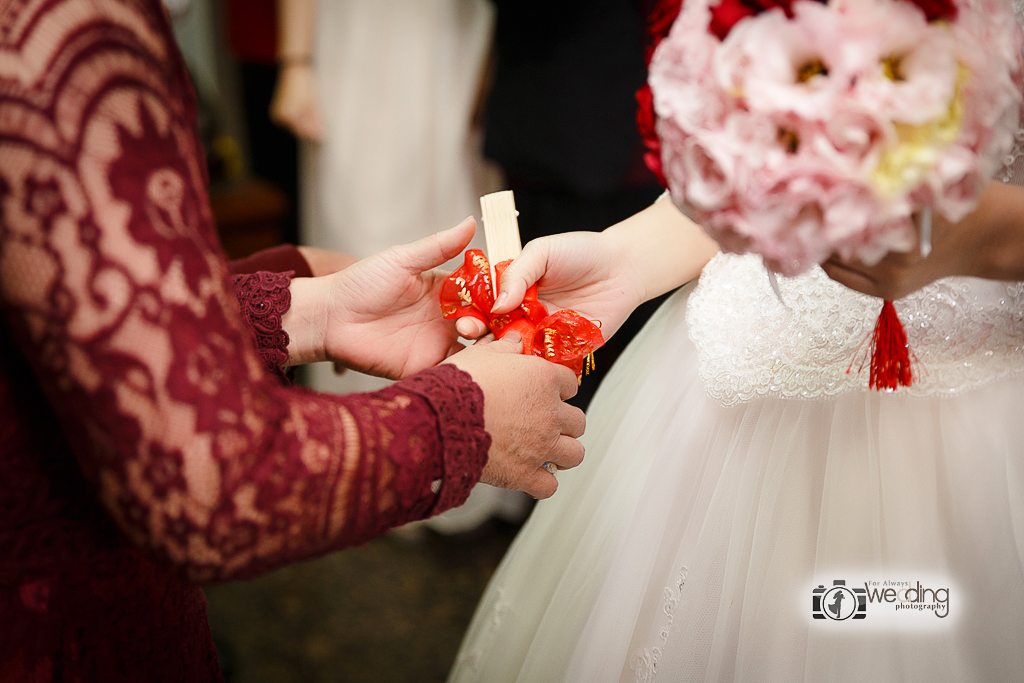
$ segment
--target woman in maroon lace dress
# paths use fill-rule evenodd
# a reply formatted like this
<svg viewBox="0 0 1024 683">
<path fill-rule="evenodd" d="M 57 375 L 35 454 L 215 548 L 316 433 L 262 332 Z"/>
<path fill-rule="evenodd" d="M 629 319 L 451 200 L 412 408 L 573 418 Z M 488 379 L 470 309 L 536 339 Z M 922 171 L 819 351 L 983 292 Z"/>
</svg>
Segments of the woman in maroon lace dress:
<svg viewBox="0 0 1024 683">
<path fill-rule="evenodd" d="M 477 479 L 524 488 L 540 497 L 552 494 L 556 482 L 540 465 L 545 459 L 570 468 L 581 460 L 582 416 L 558 401 L 576 386 L 571 371 L 520 355 L 506 342 L 469 350 L 430 370 L 451 351 L 455 332 L 437 316 L 436 277 L 422 271 L 458 252 L 473 232 L 469 222 L 422 242 L 366 260 L 332 276 L 292 279 L 287 270 L 309 275 L 307 263 L 292 249 L 277 253 L 275 268 L 231 278 L 211 226 L 190 85 L 158 0 L 8 0 L 0 9 L 0 681 L 219 681 L 199 582 L 248 576 L 371 538 L 391 527 L 459 505 Z M 376 394 L 341 397 L 317 395 L 282 383 L 282 365 L 327 358 L 406 380 Z"/>
</svg>

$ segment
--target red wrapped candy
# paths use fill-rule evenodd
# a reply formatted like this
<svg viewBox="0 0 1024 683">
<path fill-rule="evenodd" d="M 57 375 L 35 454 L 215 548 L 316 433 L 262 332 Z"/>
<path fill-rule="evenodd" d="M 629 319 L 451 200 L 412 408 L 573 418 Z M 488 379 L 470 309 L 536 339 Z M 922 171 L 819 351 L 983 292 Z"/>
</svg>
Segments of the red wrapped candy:
<svg viewBox="0 0 1024 683">
<path fill-rule="evenodd" d="M 469 316 L 481 320 L 500 339 L 510 330 L 517 330 L 522 337 L 524 354 L 538 356 L 570 368 L 581 378 L 584 369 L 592 366 L 592 353 L 605 342 L 597 325 L 575 312 L 567 310 L 548 315 L 546 307 L 539 302 L 536 284 L 528 289 L 520 306 L 509 314 L 491 315 L 494 302 L 493 289 L 489 262 L 481 250 L 472 249 L 466 251 L 463 265 L 450 275 L 442 286 L 440 299 L 443 318 L 451 320 Z M 504 261 L 494 266 L 498 279 L 512 261 Z"/>
</svg>

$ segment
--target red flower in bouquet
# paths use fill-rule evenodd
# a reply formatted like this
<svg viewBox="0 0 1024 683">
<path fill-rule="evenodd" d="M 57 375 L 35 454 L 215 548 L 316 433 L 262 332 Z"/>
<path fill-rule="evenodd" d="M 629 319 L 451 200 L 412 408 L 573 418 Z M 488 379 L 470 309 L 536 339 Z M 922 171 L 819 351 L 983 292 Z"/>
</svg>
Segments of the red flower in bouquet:
<svg viewBox="0 0 1024 683">
<path fill-rule="evenodd" d="M 924 13 L 926 18 L 929 22 L 939 20 L 954 21 L 957 16 L 957 7 L 954 0 L 911 0 L 914 4 L 918 5 Z"/>
<path fill-rule="evenodd" d="M 637 116 L 637 125 L 646 150 L 643 157 L 646 165 L 653 173 L 664 188 L 668 185 L 663 172 L 661 157 L 661 142 L 656 129 L 656 119 L 653 104 L 653 95 L 649 85 L 645 83 L 636 93 L 638 105 Z"/>
<path fill-rule="evenodd" d="M 741 20 L 768 10 L 779 8 L 783 9 L 787 16 L 792 16 L 792 6 L 795 0 L 721 0 L 718 5 L 711 8 L 711 21 L 708 29 L 721 40 L 724 40 L 735 24 Z M 815 0 L 823 3 L 827 0 Z"/>
</svg>

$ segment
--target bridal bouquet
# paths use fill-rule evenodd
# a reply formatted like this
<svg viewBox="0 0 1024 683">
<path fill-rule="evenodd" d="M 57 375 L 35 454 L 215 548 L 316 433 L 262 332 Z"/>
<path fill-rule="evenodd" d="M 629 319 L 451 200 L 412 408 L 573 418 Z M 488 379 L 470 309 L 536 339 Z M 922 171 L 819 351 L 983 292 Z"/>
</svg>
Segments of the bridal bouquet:
<svg viewBox="0 0 1024 683">
<path fill-rule="evenodd" d="M 1018 123 L 1024 40 L 1007 0 L 684 0 L 661 0 L 652 21 L 649 84 L 638 93 L 640 126 L 649 150 L 648 163 L 662 179 L 677 206 L 699 222 L 725 251 L 759 253 L 772 271 L 795 276 L 835 254 L 873 264 L 890 251 L 909 251 L 918 241 L 913 216 L 935 212 L 956 223 L 974 208 L 984 185 L 1010 149 Z M 890 302 L 885 302 L 875 334 L 871 386 L 884 389 L 911 383 L 911 372 L 905 334 Z"/>
<path fill-rule="evenodd" d="M 667 11 L 655 30 L 671 29 L 652 55 L 649 82 L 647 129 L 660 139 L 660 165 L 674 201 L 704 227 L 726 251 L 761 253 L 770 269 L 789 276 L 801 273 L 835 253 L 872 264 L 891 251 L 909 251 L 917 241 L 912 215 L 927 207 L 956 223 L 973 209 L 983 186 L 1011 146 L 1020 104 L 1021 34 L 1007 0 L 686 0 L 673 24 Z"/>
</svg>

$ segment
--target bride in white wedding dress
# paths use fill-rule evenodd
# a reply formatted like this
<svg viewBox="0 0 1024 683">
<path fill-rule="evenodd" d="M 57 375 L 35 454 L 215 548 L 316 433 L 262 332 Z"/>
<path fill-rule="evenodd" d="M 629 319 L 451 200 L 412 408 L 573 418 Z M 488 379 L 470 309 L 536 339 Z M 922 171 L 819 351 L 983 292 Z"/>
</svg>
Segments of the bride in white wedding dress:
<svg viewBox="0 0 1024 683">
<path fill-rule="evenodd" d="M 541 296 L 609 323 L 604 312 L 701 276 L 669 299 L 617 363 L 597 394 L 589 412 L 584 466 L 559 475 L 559 495 L 539 504 L 490 583 L 457 657 L 450 681 L 497 683 L 699 681 L 1024 681 L 1024 284 L 965 277 L 944 277 L 895 303 L 918 361 L 915 384 L 889 394 L 868 390 L 868 372 L 847 371 L 876 320 L 881 301 L 839 285 L 818 268 L 801 277 L 779 280 L 780 301 L 758 256 L 714 255 L 706 239 L 665 200 L 598 236 L 567 235 L 531 243 L 502 283 L 513 299 L 540 276 Z M 973 220 L 1017 228 L 1024 222 L 1022 133 Z M 955 240 L 943 246 L 938 225 L 932 260 L 957 257 Z"/>
</svg>

